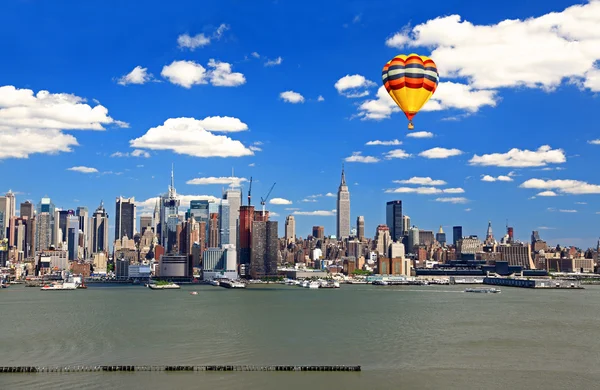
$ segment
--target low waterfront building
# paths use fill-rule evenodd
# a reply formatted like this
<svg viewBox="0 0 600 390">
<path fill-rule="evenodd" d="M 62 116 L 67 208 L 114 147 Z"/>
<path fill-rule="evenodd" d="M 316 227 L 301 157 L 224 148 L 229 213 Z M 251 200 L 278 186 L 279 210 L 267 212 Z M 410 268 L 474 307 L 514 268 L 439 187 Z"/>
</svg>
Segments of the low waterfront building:
<svg viewBox="0 0 600 390">
<path fill-rule="evenodd" d="M 141 264 L 137 264 L 135 265 L 129 265 L 128 270 L 128 275 L 130 279 L 145 279 L 150 278 L 151 272 L 151 266 L 149 265 Z"/>
<path fill-rule="evenodd" d="M 158 276 L 162 278 L 188 278 L 192 277 L 192 268 L 191 263 L 187 255 L 182 255 L 172 254 L 166 255 L 166 254 L 161 256 L 159 264 L 158 272 Z"/>
</svg>

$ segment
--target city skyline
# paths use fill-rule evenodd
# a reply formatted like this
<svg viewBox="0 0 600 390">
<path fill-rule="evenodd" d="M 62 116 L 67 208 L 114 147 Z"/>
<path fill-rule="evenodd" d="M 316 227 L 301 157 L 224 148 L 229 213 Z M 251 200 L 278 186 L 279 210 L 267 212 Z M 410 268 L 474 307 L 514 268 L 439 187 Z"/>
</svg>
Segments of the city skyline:
<svg viewBox="0 0 600 390">
<path fill-rule="evenodd" d="M 165 15 L 150 3 L 139 16 L 128 10 L 98 18 L 91 5 L 55 6 L 20 3 L 5 6 L 6 22 L 0 29 L 9 41 L 20 26 L 19 45 L 5 45 L 6 60 L 0 67 L 0 157 L 5 185 L 0 192 L 15 191 L 18 205 L 27 199 L 36 205 L 46 195 L 63 211 L 87 206 L 90 218 L 102 200 L 110 217 L 109 242 L 115 237 L 114 198 L 135 197 L 138 217 L 153 212 L 158 196 L 166 192 L 172 163 L 176 168 L 181 205 L 187 209 L 191 199 L 221 199 L 221 190 L 232 183 L 242 185 L 244 200 L 251 175 L 255 203 L 277 182 L 268 206 L 271 219 L 279 222 L 279 236 L 283 238 L 286 215 L 294 215 L 296 235 L 305 237 L 315 225 L 325 227 L 325 235 L 336 235 L 336 194 L 340 163 L 344 163 L 351 199 L 350 228 L 355 227 L 357 216 L 364 216 L 366 237 L 374 237 L 377 226 L 386 223 L 386 201 L 401 200 L 404 213 L 421 229 L 450 232 L 453 226 L 461 225 L 465 235 L 484 237 L 488 219 L 499 232 L 507 224 L 515 228 L 515 238 L 525 241 L 535 229 L 550 243 L 592 248 L 598 239 L 600 172 L 594 169 L 600 141 L 595 112 L 600 88 L 597 50 L 589 50 L 599 37 L 579 33 L 576 27 L 600 22 L 600 2 L 555 1 L 524 5 L 513 0 L 492 11 L 435 1 L 425 10 L 388 9 L 383 1 L 358 2 L 319 21 L 296 4 L 237 5 L 241 14 L 222 13 L 224 5 L 188 4 L 184 11 L 172 10 L 149 31 L 130 28 L 130 22 L 143 27 L 144 20 Z M 415 132 L 407 132 L 405 119 L 379 95 L 381 66 L 396 54 L 413 51 L 433 56 L 440 71 L 440 86 L 424 111 L 415 116 Z M 457 34 L 441 35 L 440 30 L 474 32 L 487 31 L 481 42 L 464 43 Z M 537 68 L 536 78 L 495 57 L 519 56 L 523 69 Z M 269 17 L 294 13 L 298 23 L 283 28 Z M 263 29 L 253 33 L 242 14 L 256 18 L 264 14 Z M 82 57 L 80 36 L 84 36 L 97 55 Z M 546 42 L 548 57 L 529 49 Z M 567 38 L 579 42 L 573 53 L 565 50 Z M 516 19 L 514 29 L 500 26 L 501 21 Z M 499 42 L 497 54 L 483 50 Z M 47 20 L 60 21 L 58 29 L 48 27 Z M 350 55 L 350 60 L 340 65 L 339 56 Z M 107 36 L 105 25 L 116 26 Z M 197 135 L 186 139 L 185 130 Z M 550 12 L 557 13 L 549 26 Z"/>
</svg>

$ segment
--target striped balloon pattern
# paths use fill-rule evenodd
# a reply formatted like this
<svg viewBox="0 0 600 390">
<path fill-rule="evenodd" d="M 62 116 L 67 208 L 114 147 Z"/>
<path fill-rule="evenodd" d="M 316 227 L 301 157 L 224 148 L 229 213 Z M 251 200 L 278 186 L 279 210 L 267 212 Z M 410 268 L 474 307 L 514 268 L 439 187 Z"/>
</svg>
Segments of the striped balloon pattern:
<svg viewBox="0 0 600 390">
<path fill-rule="evenodd" d="M 426 56 L 417 55 L 413 53 L 408 55 L 399 55 L 387 62 L 383 68 L 382 75 L 383 83 L 390 96 L 405 114 L 409 121 L 408 129 L 413 129 L 412 119 L 431 97 L 435 92 L 439 81 L 439 77 L 436 65 L 432 59 Z"/>
</svg>

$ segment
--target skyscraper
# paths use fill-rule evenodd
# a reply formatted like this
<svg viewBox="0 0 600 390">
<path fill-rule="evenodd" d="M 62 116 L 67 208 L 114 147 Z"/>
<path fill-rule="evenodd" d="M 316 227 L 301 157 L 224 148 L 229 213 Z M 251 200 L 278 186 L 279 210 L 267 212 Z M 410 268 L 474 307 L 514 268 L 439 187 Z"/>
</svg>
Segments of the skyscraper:
<svg viewBox="0 0 600 390">
<path fill-rule="evenodd" d="M 55 214 L 54 221 L 55 219 L 54 239 L 54 243 L 57 247 L 67 242 L 67 224 L 68 210 L 55 210 Z"/>
<path fill-rule="evenodd" d="M 79 219 L 72 210 L 69 210 L 67 220 L 67 241 L 68 257 L 69 261 L 74 261 L 78 260 L 79 246 L 79 230 L 80 223 Z"/>
<path fill-rule="evenodd" d="M 462 226 L 454 226 L 453 229 L 453 246 L 457 247 L 456 246 L 459 240 L 460 240 L 464 237 L 463 236 Z"/>
<path fill-rule="evenodd" d="M 415 247 L 419 245 L 420 241 L 419 233 L 419 229 L 417 227 L 413 227 L 409 229 L 408 240 L 408 248 L 405 250 L 409 253 L 415 253 Z"/>
<path fill-rule="evenodd" d="M 221 245 L 237 245 L 231 242 L 230 221 L 231 223 L 230 214 L 230 207 L 228 199 L 222 199 L 219 203 L 218 213 L 219 215 L 220 241 Z"/>
<path fill-rule="evenodd" d="M 80 241 L 82 241 L 83 253 L 84 260 L 90 258 L 92 253 L 90 232 L 91 228 L 91 221 L 89 217 L 89 213 L 87 207 L 78 207 L 76 211 L 77 216 L 79 221 L 79 229 L 81 237 L 80 236 Z"/>
<path fill-rule="evenodd" d="M 244 276 L 247 275 L 251 261 L 252 233 L 255 211 L 253 206 L 240 206 L 239 231 L 239 260 L 240 266 L 244 268 L 240 270 L 240 274 Z"/>
<path fill-rule="evenodd" d="M 273 277 L 277 276 L 277 263 L 279 247 L 278 236 L 278 225 L 277 221 L 254 221 L 252 224 L 252 243 L 250 271 L 250 275 L 253 279 L 257 279 L 265 277 Z"/>
<path fill-rule="evenodd" d="M 20 217 L 26 217 L 30 219 L 31 219 L 35 216 L 34 206 L 30 201 L 26 201 L 20 204 Z"/>
<path fill-rule="evenodd" d="M 35 226 L 35 218 L 30 218 L 26 217 L 13 217 L 11 223 L 11 229 L 10 236 L 13 241 L 13 245 L 19 253 L 22 253 L 23 259 L 30 258 L 34 255 L 36 227 Z"/>
<path fill-rule="evenodd" d="M 295 220 L 294 216 L 290 215 L 286 217 L 285 228 L 285 238 L 286 244 L 288 244 L 294 242 L 296 237 L 295 230 Z"/>
<path fill-rule="evenodd" d="M 323 240 L 324 238 L 324 227 L 322 226 L 313 226 L 312 231 L 312 236 L 318 240 Z"/>
<path fill-rule="evenodd" d="M 167 194 L 163 195 L 161 201 L 161 213 L 160 217 L 161 223 L 161 243 L 164 248 L 166 253 L 169 254 L 176 252 L 177 236 L 177 226 L 179 223 L 179 210 L 180 202 L 177 196 L 174 184 L 174 173 L 172 168 L 171 175 L 171 183 Z"/>
<path fill-rule="evenodd" d="M 392 201 L 388 201 L 386 205 L 386 224 L 390 230 L 390 234 L 393 241 L 401 241 L 403 234 L 403 223 L 402 204 L 402 200 L 396 200 Z"/>
<path fill-rule="evenodd" d="M 344 168 L 343 167 L 341 177 L 341 182 L 338 190 L 337 201 L 337 240 L 343 240 L 348 238 L 350 234 L 350 196 L 348 188 L 346 181 Z"/>
<path fill-rule="evenodd" d="M 389 227 L 385 225 L 379 225 L 377 228 L 375 239 L 377 243 L 376 247 L 379 257 L 388 257 L 389 248 L 393 240 L 391 236 Z"/>
<path fill-rule="evenodd" d="M 0 213 L 2 213 L 2 226 L 0 226 L 0 230 L 2 230 L 0 239 L 3 238 L 10 238 L 9 230 L 12 217 L 16 216 L 16 201 L 14 193 L 10 190 L 5 196 L 0 196 Z"/>
<path fill-rule="evenodd" d="M 402 221 L 402 225 L 403 235 L 406 236 L 408 235 L 408 232 L 411 225 L 411 221 L 409 216 L 405 215 L 403 215 Z"/>
<path fill-rule="evenodd" d="M 239 240 L 238 233 L 239 233 L 241 197 L 241 190 L 232 186 L 227 189 L 223 195 L 223 199 L 227 200 L 229 207 L 229 244 L 236 245 L 236 247 L 239 247 Z M 239 250 L 237 253 L 240 254 Z"/>
<path fill-rule="evenodd" d="M 36 220 L 36 240 L 35 251 L 47 250 L 53 243 L 54 235 L 54 226 L 55 206 L 48 197 L 43 197 L 38 205 L 38 212 Z"/>
<path fill-rule="evenodd" d="M 133 197 L 129 198 L 117 197 L 116 200 L 115 225 L 115 241 L 120 240 L 125 236 L 129 239 L 133 238 L 135 234 L 136 210 L 135 201 Z"/>
<path fill-rule="evenodd" d="M 209 248 L 218 248 L 219 246 L 220 235 L 219 222 L 219 217 L 218 213 L 211 213 L 210 216 L 208 226 L 209 224 L 208 245 Z"/>
<path fill-rule="evenodd" d="M 91 239 L 92 243 L 92 251 L 94 254 L 96 253 L 108 251 L 109 247 L 108 226 L 109 228 L 109 216 L 106 211 L 102 201 L 101 203 L 94 213 L 92 219 Z"/>
<path fill-rule="evenodd" d="M 365 225 L 364 216 L 358 216 L 357 219 L 357 237 L 359 241 L 360 241 L 364 240 L 365 236 L 364 233 L 365 229 Z"/>
<path fill-rule="evenodd" d="M 436 240 L 440 245 L 445 246 L 446 242 L 446 235 L 443 230 L 441 225 L 438 232 L 436 235 Z"/>
<path fill-rule="evenodd" d="M 153 230 L 153 217 L 151 216 L 140 216 L 140 233 L 143 235 L 146 230 L 149 229 Z"/>
<path fill-rule="evenodd" d="M 493 232 L 492 230 L 491 221 L 488 221 L 488 227 L 487 229 L 485 243 L 488 245 L 492 245 L 494 242 Z"/>
</svg>

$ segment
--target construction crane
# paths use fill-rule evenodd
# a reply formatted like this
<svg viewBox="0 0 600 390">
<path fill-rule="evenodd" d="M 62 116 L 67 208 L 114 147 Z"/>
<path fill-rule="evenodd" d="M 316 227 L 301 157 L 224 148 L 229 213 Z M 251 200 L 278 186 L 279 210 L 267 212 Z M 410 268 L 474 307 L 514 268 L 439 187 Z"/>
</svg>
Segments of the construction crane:
<svg viewBox="0 0 600 390">
<path fill-rule="evenodd" d="M 262 213 L 263 219 L 265 215 L 265 206 L 268 199 L 276 183 L 273 183 L 273 184 L 269 191 L 264 199 L 261 197 Z"/>
<path fill-rule="evenodd" d="M 249 185 L 248 196 L 248 206 L 252 205 L 251 204 L 251 197 L 252 181 L 252 177 L 250 177 Z"/>
</svg>

